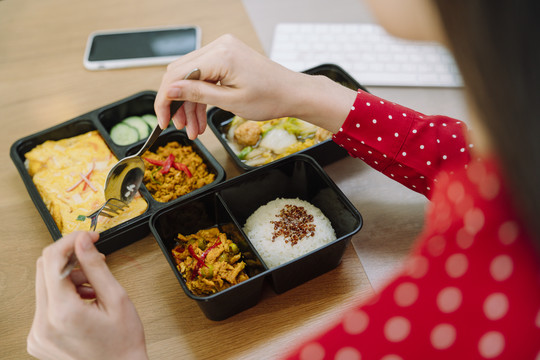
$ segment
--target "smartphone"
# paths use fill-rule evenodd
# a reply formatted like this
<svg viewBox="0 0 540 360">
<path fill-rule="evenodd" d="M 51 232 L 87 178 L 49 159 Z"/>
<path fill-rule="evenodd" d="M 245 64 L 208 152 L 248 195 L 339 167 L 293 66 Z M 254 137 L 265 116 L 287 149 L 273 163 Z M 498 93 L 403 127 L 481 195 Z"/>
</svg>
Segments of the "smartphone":
<svg viewBox="0 0 540 360">
<path fill-rule="evenodd" d="M 84 66 L 90 70 L 100 70 L 144 66 L 162 65 L 167 64 L 190 52 L 199 48 L 201 39 L 201 29 L 197 26 L 183 26 L 179 27 L 170 27 L 148 28 L 104 31 L 96 31 L 89 35 L 84 56 Z"/>
</svg>

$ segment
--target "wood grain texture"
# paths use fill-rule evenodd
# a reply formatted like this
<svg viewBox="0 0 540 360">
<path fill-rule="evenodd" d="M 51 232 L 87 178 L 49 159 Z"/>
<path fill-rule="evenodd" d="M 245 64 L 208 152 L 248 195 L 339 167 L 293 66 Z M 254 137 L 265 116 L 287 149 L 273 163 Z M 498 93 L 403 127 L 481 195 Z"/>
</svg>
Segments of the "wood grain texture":
<svg viewBox="0 0 540 360">
<path fill-rule="evenodd" d="M 28 0 L 0 0 L 0 119 L 2 126 L 0 133 L 0 159 L 2 166 L 0 177 L 1 248 L 0 254 L 0 344 L 3 359 L 27 359 L 26 338 L 33 318 L 35 262 L 44 247 L 53 241 L 9 156 L 9 148 L 16 140 L 70 119 L 143 90 L 157 90 L 165 70 L 164 66 L 95 72 L 85 70 L 82 63 L 85 44 L 90 32 L 100 29 L 115 29 L 167 25 L 198 24 L 202 30 L 202 43 L 206 44 L 222 34 L 232 33 L 256 49 L 262 50 L 240 0 L 195 0 L 115 1 L 97 0 L 89 2 L 65 0 L 36 1 Z M 266 288 L 257 306 L 222 322 L 213 322 L 205 318 L 197 305 L 184 294 L 153 237 L 149 236 L 108 256 L 108 264 L 135 304 L 145 327 L 149 354 L 152 359 L 204 359 L 273 358 L 298 342 L 322 323 L 330 321 L 346 307 L 371 294 L 372 289 L 353 247 L 349 247 L 339 268 L 279 296 Z M 223 166 L 229 178 L 240 174 L 212 133 L 208 130 L 200 139 Z M 218 335 L 221 339 L 218 347 L 212 346 Z"/>
</svg>

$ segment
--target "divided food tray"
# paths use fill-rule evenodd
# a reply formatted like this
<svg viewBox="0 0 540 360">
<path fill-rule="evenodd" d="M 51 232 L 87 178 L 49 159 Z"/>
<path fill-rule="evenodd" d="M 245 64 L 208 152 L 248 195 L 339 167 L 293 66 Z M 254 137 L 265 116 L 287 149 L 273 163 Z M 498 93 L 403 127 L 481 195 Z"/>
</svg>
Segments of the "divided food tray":
<svg viewBox="0 0 540 360">
<path fill-rule="evenodd" d="M 362 228 L 362 216 L 313 158 L 298 153 L 258 168 L 221 183 L 186 201 L 176 203 L 161 209 L 152 215 L 150 222 L 150 228 L 186 295 L 195 301 L 210 320 L 222 320 L 253 306 L 259 301 L 264 283 L 267 279 L 277 294 L 282 293 L 335 268 L 341 261 L 343 254 L 353 235 Z M 309 202 L 320 209 L 329 220 L 336 234 L 336 240 L 295 259 L 273 268 L 268 268 L 242 229 L 248 217 L 260 207 L 277 198 L 298 198 Z M 177 245 L 176 238 L 179 233 L 185 236 L 216 226 L 230 238 L 235 240 L 243 253 L 247 253 L 253 265 L 247 265 L 247 271 L 251 278 L 229 288 L 208 296 L 196 296 L 189 290 L 182 275 L 177 269 L 175 259 L 171 251 Z"/>
<path fill-rule="evenodd" d="M 142 145 L 146 139 L 130 145 L 122 146 L 117 145 L 111 138 L 109 134 L 112 127 L 127 117 L 154 113 L 155 91 L 143 91 L 54 126 L 18 140 L 11 146 L 10 155 L 25 185 L 30 196 L 54 240 L 59 239 L 62 235 L 52 216 L 41 197 L 25 165 L 25 154 L 36 146 L 48 140 L 59 140 L 79 135 L 93 130 L 97 130 L 114 155 L 119 159 L 136 152 Z M 215 174 L 215 181 L 167 203 L 156 201 L 143 184 L 140 189 L 141 194 L 148 204 L 148 208 L 143 214 L 114 227 L 102 232 L 96 245 L 101 252 L 107 254 L 142 238 L 150 233 L 148 223 L 150 216 L 160 209 L 188 199 L 223 181 L 226 176 L 224 169 L 199 140 L 190 140 L 184 131 L 178 131 L 171 126 L 162 133 L 150 150 L 153 151 L 171 141 L 177 141 L 182 145 L 191 145 L 193 149 L 204 161 L 208 167 L 208 171 Z"/>
<path fill-rule="evenodd" d="M 220 142 L 238 168 L 244 171 L 249 171 L 258 167 L 248 165 L 238 157 L 229 144 L 225 136 L 226 131 L 234 116 L 232 113 L 216 107 L 208 110 L 208 125 Z M 342 148 L 330 139 L 328 139 L 306 149 L 297 152 L 294 154 L 303 154 L 312 156 L 322 167 L 347 156 L 347 151 Z M 308 74 L 325 76 L 344 86 L 356 91 L 360 89 L 367 92 L 367 90 L 342 68 L 333 64 L 323 64 L 316 67 L 309 69 L 303 72 Z"/>
<path fill-rule="evenodd" d="M 191 145 L 215 176 L 215 180 L 211 183 L 169 202 L 160 202 L 154 199 L 143 183 L 139 191 L 149 206 L 143 214 L 102 232 L 96 247 L 105 255 L 141 239 L 151 231 L 155 237 L 186 295 L 197 303 L 208 318 L 214 320 L 222 320 L 257 304 L 262 294 L 263 284 L 268 281 L 278 295 L 335 268 L 341 261 L 343 254 L 353 235 L 361 229 L 363 222 L 361 215 L 329 177 L 321 167 L 347 155 L 346 151 L 329 140 L 294 154 L 259 167 L 249 167 L 242 163 L 227 144 L 220 130 L 233 118 L 232 114 L 218 108 L 213 108 L 207 112 L 209 126 L 238 167 L 246 171 L 239 176 L 228 180 L 223 168 L 199 140 L 189 140 L 185 132 L 176 130 L 172 126 L 164 131 L 150 150 L 153 151 L 171 141 L 177 141 L 182 145 Z M 248 217 L 261 206 L 278 198 L 298 198 L 309 202 L 320 209 L 330 221 L 337 238 L 328 244 L 276 267 L 268 267 L 244 232 L 243 227 Z M 120 146 L 111 139 L 110 132 L 113 127 L 127 117 L 154 113 L 155 91 L 143 91 L 18 140 L 11 146 L 10 155 L 25 185 L 30 196 L 54 240 L 59 239 L 62 235 L 40 195 L 25 165 L 25 154 L 36 146 L 48 140 L 59 140 L 79 135 L 96 129 L 117 159 L 136 153 L 146 139 L 130 145 Z M 209 296 L 197 296 L 189 291 L 171 253 L 179 233 L 187 235 L 216 226 L 238 245 L 246 259 L 250 260 L 246 269 L 250 279 Z M 304 71 L 309 74 L 323 75 L 352 89 L 365 89 L 341 68 L 330 63 Z"/>
</svg>

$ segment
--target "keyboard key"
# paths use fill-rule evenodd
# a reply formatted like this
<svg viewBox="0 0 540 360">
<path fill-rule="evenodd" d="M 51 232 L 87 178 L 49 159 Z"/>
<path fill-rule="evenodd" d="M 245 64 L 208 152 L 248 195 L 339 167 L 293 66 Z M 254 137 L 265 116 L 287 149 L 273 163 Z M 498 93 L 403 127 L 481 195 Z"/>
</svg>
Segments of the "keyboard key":
<svg viewBox="0 0 540 360">
<path fill-rule="evenodd" d="M 386 33 L 382 27 L 372 24 L 284 23 L 276 26 L 271 56 L 273 60 L 295 71 L 302 71 L 323 63 L 334 63 L 342 67 L 362 84 L 368 86 L 412 86 L 457 87 L 463 86 L 459 72 L 451 55 L 445 48 L 437 44 L 410 41 L 396 38 Z"/>
</svg>

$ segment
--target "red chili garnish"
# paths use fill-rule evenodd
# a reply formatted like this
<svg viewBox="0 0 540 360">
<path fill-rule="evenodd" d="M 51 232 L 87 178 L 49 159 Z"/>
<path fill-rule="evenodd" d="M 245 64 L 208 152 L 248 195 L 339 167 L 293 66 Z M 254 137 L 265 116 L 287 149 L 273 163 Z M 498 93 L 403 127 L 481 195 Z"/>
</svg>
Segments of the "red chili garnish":
<svg viewBox="0 0 540 360">
<path fill-rule="evenodd" d="M 155 160 L 150 158 L 145 158 L 143 159 L 150 163 L 154 165 L 163 166 L 164 164 L 164 162 L 159 160 Z"/>
<path fill-rule="evenodd" d="M 204 264 L 204 259 L 199 258 L 195 252 L 191 244 L 188 246 L 188 250 L 191 255 L 196 259 L 197 263 L 194 268 L 192 275 L 192 279 L 195 279 L 198 274 L 199 276 L 199 270 L 201 266 L 206 266 L 205 262 Z"/>
<path fill-rule="evenodd" d="M 210 251 L 214 248 L 221 244 L 221 241 L 218 241 L 206 249 L 201 256 L 202 257 L 198 257 L 193 248 L 191 244 L 188 246 L 188 250 L 193 257 L 197 260 L 197 263 L 193 271 L 192 275 L 192 279 L 193 279 L 198 275 L 200 275 L 200 268 L 203 266 L 208 267 L 205 263 L 205 259 Z"/>
<path fill-rule="evenodd" d="M 159 171 L 163 174 L 167 174 L 169 172 L 170 168 L 174 162 L 175 158 L 173 154 L 170 154 L 167 158 L 163 165 L 163 168 Z"/>
<path fill-rule="evenodd" d="M 84 191 L 89 184 L 85 180 L 84 178 L 85 176 L 87 181 L 89 178 L 89 177 L 93 171 L 95 166 L 95 162 L 93 162 L 91 168 L 84 176 L 81 172 L 80 177 L 82 178 L 78 181 L 72 186 L 65 190 L 65 191 L 69 192 L 73 190 L 80 184 L 85 181 L 85 185 L 83 189 Z M 93 189 L 94 191 L 98 191 L 94 188 Z"/>
<path fill-rule="evenodd" d="M 188 178 L 192 177 L 192 174 L 186 165 L 178 162 L 175 162 L 175 158 L 173 154 L 170 154 L 165 161 L 156 160 L 149 158 L 145 158 L 143 159 L 154 165 L 161 166 L 163 166 L 159 173 L 166 174 L 169 172 L 171 166 L 175 168 L 176 170 L 184 172 Z"/>
<path fill-rule="evenodd" d="M 203 261 L 202 259 L 198 257 L 193 248 L 191 244 L 188 246 L 188 250 L 191 255 L 196 259 L 198 263 L 204 263 L 204 259 Z"/>
<path fill-rule="evenodd" d="M 204 261 L 209 252 L 214 248 L 221 244 L 221 241 L 218 241 L 211 246 L 206 249 L 203 253 L 201 257 L 202 260 Z"/>
<path fill-rule="evenodd" d="M 88 173 L 86 176 L 86 177 L 89 181 L 92 174 L 93 170 L 93 166 L 92 168 Z M 87 186 L 88 188 L 88 184 L 89 183 L 85 182 L 83 187 L 83 191 L 86 190 Z"/>
<path fill-rule="evenodd" d="M 99 191 L 97 189 L 90 181 L 86 176 L 81 173 L 80 174 L 80 175 L 84 182 L 95 192 Z"/>
<path fill-rule="evenodd" d="M 185 248 L 179 245 L 177 245 L 172 251 L 175 255 L 176 256 L 180 256 L 185 250 Z"/>
<path fill-rule="evenodd" d="M 173 167 L 178 170 L 184 172 L 188 178 L 192 177 L 192 173 L 190 171 L 187 166 L 181 163 L 173 162 Z"/>
</svg>

